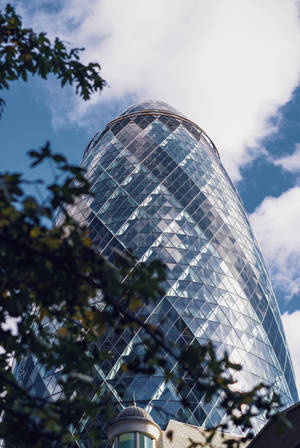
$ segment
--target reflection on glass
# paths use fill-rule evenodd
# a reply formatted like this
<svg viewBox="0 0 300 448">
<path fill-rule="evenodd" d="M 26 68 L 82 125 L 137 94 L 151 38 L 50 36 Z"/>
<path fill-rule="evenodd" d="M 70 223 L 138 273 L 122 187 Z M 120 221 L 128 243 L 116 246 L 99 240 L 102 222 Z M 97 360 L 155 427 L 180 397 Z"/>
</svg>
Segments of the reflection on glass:
<svg viewBox="0 0 300 448">
<path fill-rule="evenodd" d="M 168 341 L 175 341 L 180 348 L 192 342 L 202 344 L 209 340 L 218 346 L 219 353 L 226 351 L 237 363 L 242 361 L 243 369 L 239 377 L 240 385 L 254 385 L 259 380 L 275 385 L 285 405 L 291 404 L 297 397 L 290 359 L 282 332 L 278 309 L 260 252 L 252 233 L 245 211 L 237 194 L 221 164 L 217 153 L 198 127 L 175 113 L 168 105 L 153 101 L 146 101 L 128 109 L 125 113 L 132 113 L 131 117 L 121 118 L 110 125 L 106 133 L 92 149 L 85 154 L 82 165 L 89 173 L 93 172 L 93 185 L 94 199 L 84 207 L 82 203 L 75 212 L 79 216 L 82 209 L 85 213 L 80 222 L 89 226 L 94 243 L 101 254 L 113 261 L 115 249 L 125 253 L 129 249 L 141 263 L 158 257 L 167 264 L 166 294 L 156 307 L 147 306 L 141 312 L 149 322 L 159 326 Z M 102 365 L 105 375 L 115 372 L 109 384 L 118 391 L 129 391 L 145 408 L 158 396 L 151 414 L 160 426 L 166 425 L 170 417 L 200 425 L 210 425 L 209 408 L 201 404 L 195 394 L 187 418 L 183 414 L 180 398 L 173 387 L 168 387 L 162 394 L 160 389 L 164 381 L 164 374 L 146 375 L 135 379 L 120 371 L 119 356 L 123 357 L 125 346 L 134 357 L 133 344 L 138 346 L 139 338 L 131 340 L 125 332 L 120 336 L 116 334 L 99 341 L 99 349 L 109 347 L 116 356 Z M 217 411 L 213 416 L 221 422 L 222 416 Z M 187 394 L 191 386 L 186 382 Z M 123 398 L 120 394 L 120 407 Z M 218 404 L 212 401 L 213 408 Z"/>
<path fill-rule="evenodd" d="M 282 328 L 279 311 L 262 256 L 255 240 L 241 202 L 211 143 L 199 129 L 176 113 L 173 108 L 161 102 L 145 101 L 128 109 L 124 114 L 133 113 L 130 117 L 120 118 L 109 126 L 104 134 L 95 136 L 85 153 L 82 164 L 93 186 L 94 198 L 85 198 L 69 207 L 70 214 L 82 224 L 89 227 L 91 237 L 98 252 L 113 262 L 116 250 L 125 254 L 129 248 L 140 263 L 157 258 L 167 263 L 166 295 L 153 307 L 149 304 L 139 311 L 148 322 L 159 327 L 166 337 L 166 343 L 176 341 L 179 349 L 192 342 L 203 344 L 210 340 L 217 346 L 219 355 L 226 350 L 233 362 L 241 362 L 244 367 L 239 377 L 239 388 L 247 389 L 262 381 L 274 386 L 286 407 L 298 400 L 293 371 Z M 134 378 L 120 368 L 124 357 L 134 356 L 142 345 L 137 333 L 133 339 L 127 331 L 105 335 L 97 343 L 99 350 L 110 350 L 113 355 L 101 363 L 101 381 L 108 380 L 120 409 L 134 396 L 143 407 L 151 406 L 151 415 L 160 426 L 167 425 L 169 418 L 203 426 L 212 424 L 212 420 L 220 422 L 223 417 L 219 411 L 211 411 L 218 406 L 215 398 L 208 407 L 194 388 L 189 394 L 193 385 L 187 380 L 184 387 L 192 405 L 187 412 L 183 412 L 181 398 L 176 392 L 176 384 L 165 387 L 165 371 L 157 372 L 153 375 L 139 375 Z M 35 379 L 31 389 L 37 396 L 54 395 L 60 392 L 55 372 L 52 380 L 31 357 L 17 367 L 15 374 L 22 385 L 29 376 Z M 107 423 L 107 417 L 103 412 L 97 421 L 103 430 Z M 174 361 L 168 359 L 168 370 L 175 368 Z M 264 423 L 257 420 L 257 427 Z"/>
<path fill-rule="evenodd" d="M 119 448 L 134 448 L 134 433 L 126 433 L 119 436 Z"/>
<path fill-rule="evenodd" d="M 140 434 L 140 439 L 139 448 L 152 448 L 152 439 L 148 436 L 144 434 Z"/>
</svg>

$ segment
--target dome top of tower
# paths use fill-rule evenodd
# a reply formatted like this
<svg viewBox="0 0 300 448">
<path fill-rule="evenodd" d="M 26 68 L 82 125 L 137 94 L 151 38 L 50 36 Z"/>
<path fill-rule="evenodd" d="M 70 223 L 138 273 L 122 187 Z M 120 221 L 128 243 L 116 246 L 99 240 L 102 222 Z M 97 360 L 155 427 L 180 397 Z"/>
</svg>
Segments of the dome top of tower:
<svg viewBox="0 0 300 448">
<path fill-rule="evenodd" d="M 171 113 L 182 116 L 182 114 L 177 110 L 163 101 L 153 100 L 146 100 L 139 103 L 132 105 L 124 111 L 121 115 L 125 115 L 137 112 L 147 111 L 148 110 L 163 111 Z"/>
<path fill-rule="evenodd" d="M 135 404 L 126 408 L 122 410 L 108 428 L 107 433 L 110 442 L 122 434 L 135 433 L 141 433 L 149 436 L 153 439 L 157 441 L 161 435 L 161 431 L 160 426 L 156 424 L 151 416 L 145 409 L 138 407 Z"/>
<path fill-rule="evenodd" d="M 138 418 L 149 421 L 154 423 L 154 421 L 151 415 L 144 409 L 140 407 L 134 405 L 126 408 L 121 411 L 116 418 L 115 422 L 116 421 L 123 419 Z"/>
</svg>

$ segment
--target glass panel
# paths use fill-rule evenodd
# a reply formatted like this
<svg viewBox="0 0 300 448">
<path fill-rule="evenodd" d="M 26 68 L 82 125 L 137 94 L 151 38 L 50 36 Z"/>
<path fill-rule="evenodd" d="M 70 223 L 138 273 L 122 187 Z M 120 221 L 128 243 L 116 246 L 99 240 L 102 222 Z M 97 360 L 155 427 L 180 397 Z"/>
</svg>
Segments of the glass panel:
<svg viewBox="0 0 300 448">
<path fill-rule="evenodd" d="M 119 448 L 134 448 L 134 433 L 126 433 L 119 436 Z"/>
<path fill-rule="evenodd" d="M 144 434 L 140 434 L 140 441 L 139 448 L 152 448 L 152 438 Z"/>
</svg>

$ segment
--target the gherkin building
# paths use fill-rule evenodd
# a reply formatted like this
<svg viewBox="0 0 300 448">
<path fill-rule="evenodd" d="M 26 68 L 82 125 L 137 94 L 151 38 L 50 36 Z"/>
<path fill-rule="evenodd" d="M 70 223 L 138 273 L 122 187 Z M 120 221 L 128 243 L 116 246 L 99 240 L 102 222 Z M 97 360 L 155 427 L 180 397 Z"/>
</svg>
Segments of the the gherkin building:
<svg viewBox="0 0 300 448">
<path fill-rule="evenodd" d="M 202 129 L 168 105 L 159 101 L 146 101 L 131 107 L 107 125 L 104 131 L 95 135 L 84 152 L 82 165 L 86 170 L 94 195 L 88 202 L 84 199 L 73 207 L 72 214 L 81 222 L 89 225 L 93 242 L 102 254 L 110 258 L 116 248 L 122 252 L 130 249 L 140 262 L 156 258 L 163 260 L 167 266 L 166 295 L 154 306 L 145 307 L 148 321 L 161 326 L 167 340 L 178 343 L 182 347 L 196 341 L 202 344 L 209 340 L 213 341 L 219 353 L 228 352 L 232 361 L 242 364 L 243 369 L 239 377 L 239 387 L 248 389 L 261 381 L 273 385 L 274 390 L 279 392 L 286 407 L 298 399 L 292 366 L 277 304 L 263 258 L 249 224 L 243 205 L 222 164 L 216 147 Z M 216 402 L 208 403 L 193 390 L 193 383 L 187 383 L 189 408 L 183 410 L 179 396 L 171 382 L 166 383 L 162 369 L 151 376 L 139 374 L 132 376 L 120 369 L 121 360 L 129 356 L 139 342 L 138 334 L 132 341 L 126 333 L 116 336 L 110 333 L 102 341 L 102 347 L 111 351 L 113 358 L 102 363 L 98 370 L 98 380 L 112 392 L 117 402 L 126 406 L 134 397 L 138 405 L 146 409 L 160 426 L 164 427 L 170 418 L 195 425 L 208 426 L 220 423 L 223 417 Z M 41 372 L 37 372 L 34 384 L 51 394 L 60 392 L 48 387 Z"/>
</svg>

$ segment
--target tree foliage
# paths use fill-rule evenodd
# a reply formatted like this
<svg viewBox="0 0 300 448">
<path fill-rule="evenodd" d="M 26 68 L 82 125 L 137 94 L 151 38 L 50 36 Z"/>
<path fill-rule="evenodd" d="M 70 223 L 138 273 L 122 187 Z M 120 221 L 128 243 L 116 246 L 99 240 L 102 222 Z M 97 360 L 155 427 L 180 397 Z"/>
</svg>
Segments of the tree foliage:
<svg viewBox="0 0 300 448">
<path fill-rule="evenodd" d="M 104 391 L 94 382 L 95 366 L 111 356 L 110 352 L 97 349 L 97 340 L 108 331 L 120 333 L 126 329 L 131 333 L 131 338 L 140 329 L 144 350 L 130 362 L 123 364 L 122 368 L 129 372 L 154 373 L 156 366 L 165 366 L 165 352 L 177 360 L 177 369 L 167 373 L 167 378 L 176 383 L 184 405 L 189 405 L 184 393 L 185 377 L 193 379 L 200 393 L 205 394 L 208 403 L 216 393 L 223 397 L 220 406 L 224 408 L 233 422 L 245 430 L 251 428 L 250 418 L 263 410 L 270 414 L 279 404 L 279 397 L 270 398 L 266 386 L 259 385 L 247 393 L 239 393 L 231 387 L 234 383 L 230 372 L 239 371 L 241 366 L 231 363 L 226 353 L 221 359 L 217 359 L 212 343 L 201 346 L 192 345 L 182 350 L 166 341 L 160 330 L 137 317 L 136 310 L 146 303 L 154 302 L 163 295 L 162 283 L 165 278 L 165 267 L 159 260 L 137 264 L 134 258 L 116 253 L 115 265 L 111 265 L 104 257 L 100 257 L 93 247 L 87 228 L 81 226 L 68 214 L 68 207 L 81 196 L 89 194 L 89 186 L 81 169 L 68 163 L 62 155 L 52 153 L 48 144 L 39 151 L 31 151 L 32 165 L 36 165 L 49 158 L 64 175 L 61 183 L 55 182 L 48 186 L 49 197 L 45 205 L 24 191 L 25 182 L 19 174 L 5 174 L 1 176 L 0 205 L 0 290 L 1 296 L 0 319 L 0 336 L 4 350 L 0 357 L 0 404 L 5 414 L 0 426 L 0 436 L 12 447 L 35 447 L 46 446 L 54 441 L 64 444 L 74 444 L 79 434 L 75 431 L 72 437 L 70 430 L 71 424 L 75 429 L 82 416 L 95 418 L 101 406 L 109 408 L 109 397 L 101 397 Z M 48 397 L 33 396 L 30 391 L 30 384 L 21 386 L 14 377 L 11 367 L 12 359 L 19 364 L 30 355 L 49 372 L 56 371 L 59 386 L 63 393 L 60 399 L 53 401 Z M 63 219 L 60 225 L 48 226 L 54 221 L 57 207 L 62 211 Z M 98 433 L 95 427 L 95 434 L 91 430 L 90 437 L 99 445 Z M 13 318 L 18 330 L 13 332 L 8 324 Z M 91 396 L 99 397 L 92 402 Z M 14 431 L 17 424 L 19 431 Z"/>
<path fill-rule="evenodd" d="M 52 440 L 69 441 L 69 424 L 79 421 L 82 414 L 92 415 L 100 405 L 91 403 L 85 392 L 85 383 L 93 388 L 94 365 L 109 354 L 92 349 L 92 345 L 106 330 L 108 326 L 121 328 L 130 324 L 130 331 L 135 331 L 137 324 L 133 318 L 130 323 L 126 316 L 143 300 L 151 300 L 163 291 L 159 285 L 164 276 L 162 264 L 158 262 L 142 265 L 131 271 L 133 260 L 121 258 L 114 268 L 103 258 L 99 257 L 91 245 L 87 229 L 81 228 L 67 213 L 67 206 L 79 195 L 88 194 L 88 185 L 83 176 L 81 169 L 67 164 L 63 156 L 51 153 L 48 144 L 39 152 L 31 151 L 35 164 L 45 158 L 51 158 L 65 175 L 62 185 L 52 184 L 48 186 L 50 197 L 47 205 L 39 204 L 36 199 L 24 193 L 22 177 L 16 174 L 1 175 L 0 211 L 0 241 L 1 297 L 0 322 L 4 323 L 16 318 L 18 330 L 14 334 L 5 326 L 0 327 L 0 338 L 5 352 L 0 355 L 1 386 L 0 395 L 1 408 L 5 411 L 5 417 L 0 425 L 0 435 L 12 446 L 44 446 Z M 32 397 L 28 390 L 21 388 L 15 380 L 10 367 L 12 357 L 19 363 L 30 354 L 46 368 L 46 372 L 55 369 L 59 372 L 59 382 L 64 394 L 63 398 L 54 402 L 47 398 Z M 65 219 L 61 226 L 51 227 L 47 225 L 49 220 L 54 221 L 56 206 L 61 206 Z M 98 291 L 102 292 L 104 302 L 111 307 L 103 309 L 96 300 Z M 16 424 L 20 427 L 17 433 L 13 430 Z M 76 176 L 76 185 L 72 180 Z M 126 275 L 126 282 L 121 281 Z"/>
<path fill-rule="evenodd" d="M 57 37 L 53 44 L 47 37 L 46 32 L 35 33 L 32 29 L 23 27 L 21 18 L 16 13 L 14 8 L 8 4 L 4 12 L 0 12 L 0 89 L 9 89 L 9 82 L 21 79 L 26 81 L 29 75 L 36 75 L 46 80 L 51 73 L 60 80 L 62 88 L 65 84 L 75 84 L 77 93 L 85 100 L 89 99 L 92 93 L 101 91 L 106 83 L 100 75 L 100 64 L 91 62 L 87 66 L 80 62 L 79 55 L 83 49 L 75 48 L 68 50 L 63 42 Z M 0 97 L 0 116 L 5 104 L 4 100 Z"/>
<path fill-rule="evenodd" d="M 78 446 L 76 441 L 80 436 L 80 423 L 84 417 L 95 421 L 100 408 L 111 418 L 111 398 L 95 380 L 95 366 L 112 356 L 111 352 L 97 349 L 98 340 L 109 331 L 120 333 L 126 330 L 133 337 L 138 330 L 142 340 L 143 350 L 130 362 L 124 362 L 121 368 L 133 374 L 137 372 L 153 373 L 157 367 L 164 366 L 167 381 L 172 379 L 182 397 L 182 406 L 189 405 L 184 388 L 186 377 L 193 380 L 198 391 L 209 402 L 215 394 L 220 394 L 220 406 L 227 412 L 229 424 L 238 425 L 251 436 L 251 417 L 263 412 L 268 417 L 281 407 L 279 397 L 273 394 L 269 387 L 260 384 L 250 391 L 241 393 L 236 390 L 232 374 L 241 369 L 240 365 L 232 364 L 226 353 L 218 359 L 210 342 L 202 346 L 191 345 L 183 349 L 167 341 L 159 329 L 137 315 L 136 311 L 148 303 L 154 303 L 164 294 L 165 266 L 158 260 L 138 264 L 131 254 L 115 254 L 114 266 L 97 253 L 89 236 L 89 229 L 80 225 L 70 216 L 69 207 L 84 196 L 90 195 L 90 187 L 81 168 L 68 163 L 65 157 L 52 152 L 49 142 L 38 151 L 30 151 L 33 168 L 48 159 L 55 167 L 58 174 L 46 188 L 48 195 L 46 199 L 39 200 L 28 193 L 28 183 L 19 173 L 2 173 L 0 177 L 0 336 L 2 349 L 0 353 L 0 406 L 1 410 L 0 435 L 8 447 L 37 448 L 48 446 Z M 22 78 L 26 81 L 28 72 L 45 78 L 52 72 L 63 84 L 76 82 L 78 92 L 86 100 L 93 91 L 101 90 L 104 82 L 98 73 L 99 64 L 82 65 L 78 59 L 78 48 L 68 52 L 59 38 L 52 45 L 43 32 L 37 35 L 31 30 L 23 29 L 20 17 L 16 15 L 14 9 L 8 5 L 5 12 L 0 15 L 0 62 L 0 89 L 8 89 L 10 81 Z M 21 364 L 30 357 L 47 372 L 56 372 L 57 386 L 61 393 L 55 401 L 48 396 L 41 396 L 32 393 L 30 381 L 26 383 L 18 381 Z M 176 368 L 171 372 L 166 369 L 165 353 L 176 360 Z M 100 446 L 96 425 L 89 433 L 91 443 Z M 208 434 L 207 444 L 213 439 L 215 427 Z M 57 208 L 62 217 L 55 226 Z M 227 441 L 227 446 L 234 446 L 235 441 Z M 227 423 L 217 427 L 224 431 Z M 201 446 L 195 441 L 190 446 Z"/>
</svg>

